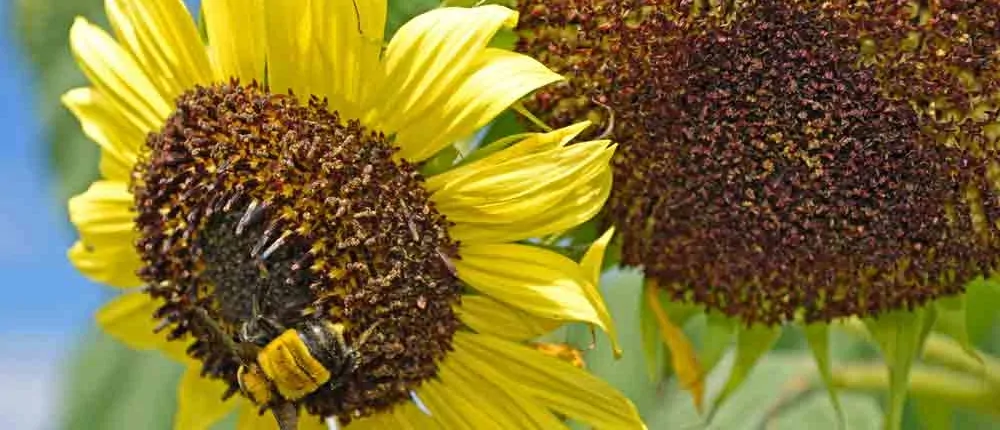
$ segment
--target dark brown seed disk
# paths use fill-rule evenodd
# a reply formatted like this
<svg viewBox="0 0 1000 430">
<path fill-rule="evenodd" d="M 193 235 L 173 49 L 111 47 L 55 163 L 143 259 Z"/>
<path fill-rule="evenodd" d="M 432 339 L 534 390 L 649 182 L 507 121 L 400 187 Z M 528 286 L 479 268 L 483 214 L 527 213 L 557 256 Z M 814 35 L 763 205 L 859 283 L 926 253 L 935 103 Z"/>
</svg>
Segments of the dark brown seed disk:
<svg viewBox="0 0 1000 430">
<path fill-rule="evenodd" d="M 395 151 L 389 140 L 354 121 L 344 121 L 314 97 L 304 106 L 294 96 L 271 94 L 256 84 L 233 83 L 196 88 L 182 95 L 162 131 L 148 136 L 148 155 L 135 168 L 133 189 L 137 205 L 138 249 L 145 264 L 139 275 L 150 284 L 150 294 L 168 301 L 158 314 L 173 324 L 172 336 L 192 335 L 197 339 L 189 353 L 203 361 L 205 375 L 226 380 L 236 393 L 238 358 L 194 313 L 203 307 L 233 341 L 265 345 L 285 328 L 294 328 L 306 320 L 326 319 L 347 325 L 346 340 L 353 344 L 366 329 L 378 325 L 361 350 L 360 368 L 339 388 L 324 387 L 301 400 L 312 414 L 350 419 L 380 411 L 409 398 L 409 391 L 436 374 L 438 361 L 450 350 L 453 333 L 459 325 L 451 307 L 460 299 L 460 285 L 439 255 L 455 256 L 458 247 L 448 236 L 446 219 L 434 209 L 415 166 L 392 159 Z"/>
<path fill-rule="evenodd" d="M 860 60 L 864 37 L 875 38 L 871 22 L 853 2 L 759 0 L 713 8 L 699 7 L 700 2 L 566 0 L 521 2 L 520 50 L 535 55 L 570 77 L 567 89 L 539 93 L 535 102 L 558 110 L 549 120 L 558 127 L 601 108 L 563 96 L 571 88 L 607 106 L 615 117 L 613 137 L 622 143 L 614 163 L 615 185 L 606 214 L 624 236 L 623 263 L 639 267 L 676 298 L 696 302 L 752 323 L 779 324 L 801 315 L 809 322 L 853 315 L 872 316 L 894 309 L 907 309 L 938 297 L 961 293 L 965 282 L 995 270 L 1000 243 L 995 223 L 1000 222 L 1000 202 L 996 198 L 1000 168 L 996 151 L 943 142 L 931 117 L 886 85 L 892 73 Z"/>
</svg>

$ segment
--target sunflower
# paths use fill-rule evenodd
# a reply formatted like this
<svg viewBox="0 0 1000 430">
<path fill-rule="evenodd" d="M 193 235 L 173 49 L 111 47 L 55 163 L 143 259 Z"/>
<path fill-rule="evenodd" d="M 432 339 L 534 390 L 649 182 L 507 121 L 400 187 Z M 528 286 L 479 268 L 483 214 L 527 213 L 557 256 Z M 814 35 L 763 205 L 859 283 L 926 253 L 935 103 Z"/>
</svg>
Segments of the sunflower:
<svg viewBox="0 0 1000 430">
<path fill-rule="evenodd" d="M 385 43 L 386 3 L 378 0 L 292 2 L 204 0 L 205 42 L 181 0 L 108 0 L 106 7 L 114 37 L 79 17 L 70 30 L 71 49 L 92 86 L 70 90 L 62 99 L 101 150 L 100 179 L 68 204 L 81 238 L 67 253 L 76 267 L 90 279 L 126 290 L 96 315 L 105 331 L 136 349 L 157 349 L 188 366 L 179 386 L 175 428 L 205 428 L 238 407 L 240 428 L 275 427 L 268 409 L 285 425 L 304 409 L 303 427 L 320 425 L 323 417 L 358 428 L 561 428 L 563 416 L 604 428 L 642 428 L 642 424 L 629 400 L 584 371 L 529 341 L 569 321 L 585 322 L 615 333 L 595 284 L 606 240 L 593 247 L 581 265 L 558 253 L 528 244 L 528 239 L 570 229 L 596 214 L 610 193 L 612 144 L 605 140 L 568 144 L 587 124 L 507 138 L 461 160 L 446 159 L 447 169 L 432 169 L 428 160 L 484 126 L 519 98 L 561 78 L 529 57 L 487 46 L 496 31 L 517 23 L 515 11 L 496 6 L 436 9 L 410 21 Z M 307 376 L 327 375 L 300 393 L 270 379 L 276 375 L 254 354 L 271 349 L 316 361 Z M 306 356 L 281 348 L 309 347 Z"/>
<path fill-rule="evenodd" d="M 648 303 L 670 348 L 691 350 L 661 303 L 661 294 L 677 309 L 708 311 L 731 326 L 741 324 L 738 344 L 767 350 L 787 323 L 809 325 L 817 351 L 825 351 L 827 322 L 863 318 L 891 355 L 913 357 L 934 321 L 934 307 L 947 303 L 950 313 L 969 282 L 999 269 L 1000 157 L 996 145 L 998 77 L 996 17 L 1000 7 L 996 1 L 961 0 L 930 2 L 899 0 L 873 2 L 756 0 L 742 2 L 557 0 L 523 2 L 519 47 L 570 79 L 536 94 L 533 103 L 550 125 L 560 126 L 585 117 L 605 123 L 607 132 L 623 145 L 614 160 L 614 187 L 604 219 L 620 228 L 621 263 L 644 270 Z M 893 381 L 907 381 L 904 360 L 892 372 Z M 912 338 L 906 346 L 885 344 Z M 696 385 L 701 375 L 688 375 L 688 381 Z"/>
</svg>

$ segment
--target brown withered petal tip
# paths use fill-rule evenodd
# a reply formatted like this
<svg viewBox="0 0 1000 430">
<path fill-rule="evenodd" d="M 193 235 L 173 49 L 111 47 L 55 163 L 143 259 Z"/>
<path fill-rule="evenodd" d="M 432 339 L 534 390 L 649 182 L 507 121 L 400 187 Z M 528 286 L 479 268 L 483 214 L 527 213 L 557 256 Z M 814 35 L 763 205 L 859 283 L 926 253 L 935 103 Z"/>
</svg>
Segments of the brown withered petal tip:
<svg viewBox="0 0 1000 430">
<path fill-rule="evenodd" d="M 451 307 L 459 300 L 460 285 L 438 256 L 439 250 L 453 256 L 458 246 L 447 236 L 447 221 L 433 207 L 422 185 L 423 179 L 411 164 L 392 160 L 395 150 L 384 136 L 368 131 L 354 121 L 345 123 L 315 97 L 303 105 L 292 95 L 272 94 L 255 83 L 244 85 L 236 82 L 196 88 L 182 95 L 162 131 L 148 135 L 149 152 L 137 166 L 133 176 L 139 234 L 137 246 L 145 265 L 139 275 L 152 286 L 148 292 L 167 301 L 158 314 L 172 323 L 172 337 L 190 334 L 197 339 L 189 352 L 204 363 L 203 373 L 230 383 L 230 394 L 238 392 L 238 358 L 193 315 L 201 307 L 236 341 L 248 322 L 292 327 L 310 317 L 346 323 L 349 343 L 378 321 L 378 330 L 362 345 L 360 367 L 340 389 L 319 389 L 301 402 L 315 416 L 338 416 L 345 422 L 409 400 L 409 391 L 437 373 L 437 364 L 451 348 L 452 335 L 459 325 Z"/>
<path fill-rule="evenodd" d="M 882 2 L 763 0 L 704 6 L 710 2 L 536 0 L 521 2 L 520 49 L 570 78 L 565 85 L 537 93 L 533 105 L 553 127 L 584 118 L 607 119 L 603 104 L 614 114 L 613 138 L 622 144 L 615 160 L 614 189 L 605 215 L 624 235 L 623 264 L 637 266 L 677 299 L 700 303 L 750 323 L 780 324 L 801 315 L 809 322 L 848 316 L 873 316 L 963 292 L 963 283 L 996 270 L 1000 251 L 1000 199 L 1000 159 L 996 146 L 996 110 L 1000 1 L 944 0 L 924 4 L 895 0 Z"/>
</svg>

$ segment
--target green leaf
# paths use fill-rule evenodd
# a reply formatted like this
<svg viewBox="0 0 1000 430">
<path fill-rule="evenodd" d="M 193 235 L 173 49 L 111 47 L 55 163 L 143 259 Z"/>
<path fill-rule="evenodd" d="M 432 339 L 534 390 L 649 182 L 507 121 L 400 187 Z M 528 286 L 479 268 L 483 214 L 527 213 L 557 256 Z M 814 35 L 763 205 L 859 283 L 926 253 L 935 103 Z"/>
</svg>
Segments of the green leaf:
<svg viewBox="0 0 1000 430">
<path fill-rule="evenodd" d="M 719 395 L 715 400 L 712 410 L 713 415 L 731 394 L 741 386 L 760 357 L 769 350 L 777 340 L 781 333 L 781 328 L 756 325 L 748 328 L 740 326 L 737 330 L 737 340 L 735 360 L 728 379 Z"/>
<path fill-rule="evenodd" d="M 927 328 L 932 321 L 931 308 L 923 307 L 910 311 L 894 311 L 883 315 L 875 319 L 866 319 L 865 323 L 873 338 L 879 346 L 889 371 L 890 386 L 888 411 L 885 425 L 887 430 L 899 430 L 901 426 L 911 366 L 920 353 L 923 342 L 929 332 Z"/>
<path fill-rule="evenodd" d="M 782 430 L 799 430 L 804 429 L 815 430 L 824 429 L 837 430 L 841 429 L 860 430 L 878 430 L 882 418 L 881 413 L 876 402 L 869 397 L 860 395 L 844 395 L 844 412 L 839 412 L 831 409 L 830 404 L 821 394 L 817 393 L 812 395 L 807 395 L 794 406 L 788 408 L 775 419 L 771 421 L 774 425 L 767 427 Z"/>
<path fill-rule="evenodd" d="M 836 413 L 836 418 L 840 428 L 844 426 L 844 416 L 837 390 L 832 381 L 830 349 L 830 342 L 829 338 L 830 328 L 828 324 L 809 324 L 804 328 L 805 334 L 814 357 L 817 368 L 824 383 L 827 389 L 829 399 Z"/>
<path fill-rule="evenodd" d="M 385 33 L 385 40 L 388 41 L 402 25 L 414 17 L 442 5 L 439 0 L 388 0 L 387 19 Z"/>
</svg>

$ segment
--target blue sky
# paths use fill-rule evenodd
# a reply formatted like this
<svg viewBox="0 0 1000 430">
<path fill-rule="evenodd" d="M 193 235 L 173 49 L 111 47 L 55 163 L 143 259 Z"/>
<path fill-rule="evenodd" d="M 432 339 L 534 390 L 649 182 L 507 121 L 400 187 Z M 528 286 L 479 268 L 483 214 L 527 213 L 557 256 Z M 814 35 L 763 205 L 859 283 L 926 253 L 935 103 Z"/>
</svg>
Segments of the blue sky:
<svg viewBox="0 0 1000 430">
<path fill-rule="evenodd" d="M 53 202 L 45 149 L 35 111 L 34 89 L 27 66 L 20 61 L 21 56 L 11 30 L 7 26 L 10 3 L 0 9 L 0 22 L 4 22 L 4 31 L 0 32 L 0 49 L 6 54 L 0 57 L 0 91 L 3 101 L 0 111 L 1 128 L 9 133 L 5 143 L 0 146 L 0 180 L 6 195 L 0 201 L 0 275 L 6 284 L 0 306 L 0 336 L 46 335 L 60 340 L 82 330 L 82 326 L 90 323 L 88 314 L 99 304 L 101 290 L 79 276 L 65 258 L 65 250 L 72 240 L 72 230 Z"/>
<path fill-rule="evenodd" d="M 75 235 L 53 197 L 45 147 L 35 109 L 34 84 L 15 40 L 9 17 L 14 5 L 12 0 L 1 0 L 0 6 L 0 69 L 0 129 L 5 130 L 7 137 L 0 147 L 0 183 L 5 194 L 0 200 L 0 277 L 4 283 L 0 301 L 0 377 L 0 428 L 26 430 L 51 428 L 56 417 L 60 375 L 67 353 L 74 345 L 78 336 L 93 324 L 92 315 L 108 290 L 87 281 L 76 272 L 66 259 L 65 252 Z M 63 32 L 69 29 L 51 29 Z"/>
<path fill-rule="evenodd" d="M 0 92 L 3 102 L 0 106 L 0 129 L 7 131 L 7 137 L 0 147 L 0 180 L 5 194 L 0 201 L 0 277 L 4 283 L 0 305 L 0 341 L 4 345 L 0 363 L 0 378 L 4 383 L 0 390 L 0 428 L 33 429 L 50 428 L 56 408 L 60 370 L 66 353 L 74 344 L 74 340 L 92 321 L 90 315 L 99 304 L 102 290 L 79 276 L 65 259 L 65 249 L 72 240 L 72 231 L 55 206 L 47 171 L 45 149 L 40 139 L 40 127 L 34 111 L 33 86 L 28 71 L 12 38 L 14 32 L 7 26 L 11 3 L 7 0 L 0 9 L 0 20 L 3 30 L 0 34 L 0 48 L 5 54 L 0 57 Z"/>
</svg>

